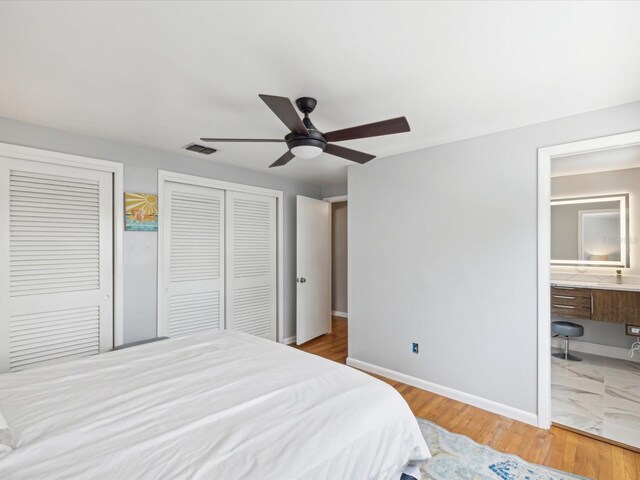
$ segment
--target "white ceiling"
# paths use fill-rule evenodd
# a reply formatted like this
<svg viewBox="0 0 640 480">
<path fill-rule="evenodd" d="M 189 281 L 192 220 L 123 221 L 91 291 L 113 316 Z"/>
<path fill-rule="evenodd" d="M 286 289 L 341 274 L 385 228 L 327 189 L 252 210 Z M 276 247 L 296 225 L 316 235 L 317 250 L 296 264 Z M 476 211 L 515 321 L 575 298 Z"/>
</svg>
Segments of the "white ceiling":
<svg viewBox="0 0 640 480">
<path fill-rule="evenodd" d="M 291 97 L 313 96 L 320 100 L 312 120 L 323 132 L 406 114 L 412 128 L 411 133 L 342 143 L 380 157 L 638 100 L 640 96 L 640 2 L 531 2 L 261 2 L 245 2 L 136 2 L 0 2 L 0 115 L 73 132 L 175 152 L 201 136 L 240 137 L 283 137 L 287 130 L 258 98 L 259 93 Z M 324 154 L 314 160 L 295 160 L 283 168 L 267 169 L 284 151 L 283 144 L 220 144 L 214 156 L 201 158 L 321 184 L 345 181 L 347 161 Z"/>
<path fill-rule="evenodd" d="M 551 177 L 557 177 L 582 174 L 628 169 L 640 167 L 640 145 L 603 150 L 581 154 L 551 159 Z"/>
</svg>

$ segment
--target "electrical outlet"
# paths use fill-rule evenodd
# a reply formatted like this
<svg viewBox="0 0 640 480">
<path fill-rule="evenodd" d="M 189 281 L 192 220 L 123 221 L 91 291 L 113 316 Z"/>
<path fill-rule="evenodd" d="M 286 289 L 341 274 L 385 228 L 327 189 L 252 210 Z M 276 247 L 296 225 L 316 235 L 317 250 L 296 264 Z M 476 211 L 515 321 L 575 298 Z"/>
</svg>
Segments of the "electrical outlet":
<svg viewBox="0 0 640 480">
<path fill-rule="evenodd" d="M 626 335 L 635 336 L 640 337 L 640 327 L 639 325 L 635 325 L 627 324 L 626 327 Z"/>
<path fill-rule="evenodd" d="M 412 353 L 417 354 L 419 353 L 419 344 L 417 343 L 412 343 Z"/>
</svg>

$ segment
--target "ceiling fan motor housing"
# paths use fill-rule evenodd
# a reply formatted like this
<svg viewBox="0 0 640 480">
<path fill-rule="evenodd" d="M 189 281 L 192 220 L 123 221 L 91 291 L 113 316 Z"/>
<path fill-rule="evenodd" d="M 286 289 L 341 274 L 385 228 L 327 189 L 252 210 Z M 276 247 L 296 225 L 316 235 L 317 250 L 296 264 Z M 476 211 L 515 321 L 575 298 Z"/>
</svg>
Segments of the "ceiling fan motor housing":
<svg viewBox="0 0 640 480">
<path fill-rule="evenodd" d="M 302 146 L 310 146 L 319 148 L 324 151 L 327 143 L 322 133 L 318 131 L 314 130 L 309 130 L 309 136 L 300 135 L 295 133 L 289 133 L 285 138 L 287 145 L 290 150 L 295 147 Z"/>
</svg>

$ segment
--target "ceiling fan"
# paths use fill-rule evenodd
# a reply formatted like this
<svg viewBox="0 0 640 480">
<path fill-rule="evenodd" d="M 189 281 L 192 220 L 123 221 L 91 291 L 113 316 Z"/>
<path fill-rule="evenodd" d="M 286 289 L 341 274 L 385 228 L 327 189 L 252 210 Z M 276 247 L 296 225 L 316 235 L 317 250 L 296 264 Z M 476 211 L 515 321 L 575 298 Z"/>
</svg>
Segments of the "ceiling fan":
<svg viewBox="0 0 640 480">
<path fill-rule="evenodd" d="M 240 139 L 218 138 L 200 138 L 205 142 L 286 142 L 288 150 L 268 168 L 285 165 L 295 157 L 306 159 L 314 158 L 324 152 L 361 164 L 365 163 L 375 158 L 375 156 L 330 143 L 363 138 L 406 132 L 411 130 L 405 117 L 401 117 L 325 133 L 318 130 L 311 122 L 309 115 L 315 108 L 317 104 L 316 98 L 302 97 L 296 100 L 297 107 L 304 115 L 304 119 L 300 118 L 289 98 L 262 94 L 258 95 L 283 123 L 289 128 L 290 132 L 282 139 Z"/>
</svg>

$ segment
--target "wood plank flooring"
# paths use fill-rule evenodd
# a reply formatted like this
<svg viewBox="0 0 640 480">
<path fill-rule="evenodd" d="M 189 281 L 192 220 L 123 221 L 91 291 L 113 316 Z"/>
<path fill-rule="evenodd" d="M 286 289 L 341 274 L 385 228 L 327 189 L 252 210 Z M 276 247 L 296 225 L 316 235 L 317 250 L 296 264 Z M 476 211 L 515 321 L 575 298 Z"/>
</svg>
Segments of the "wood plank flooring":
<svg viewBox="0 0 640 480">
<path fill-rule="evenodd" d="M 488 445 L 497 450 L 518 455 L 525 460 L 599 480 L 640 480 L 640 454 L 591 438 L 559 428 L 553 427 L 547 431 L 476 408 L 405 384 L 381 377 L 377 377 L 393 386 L 402 394 L 416 416 L 430 420 L 453 432 L 463 434 L 480 443 Z M 348 334 L 347 321 L 339 317 L 333 317 L 332 333 L 313 340 L 299 347 L 303 350 L 342 363 L 346 363 Z"/>
</svg>

